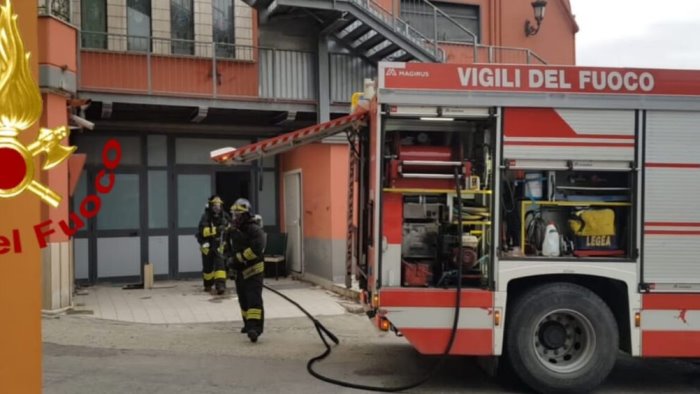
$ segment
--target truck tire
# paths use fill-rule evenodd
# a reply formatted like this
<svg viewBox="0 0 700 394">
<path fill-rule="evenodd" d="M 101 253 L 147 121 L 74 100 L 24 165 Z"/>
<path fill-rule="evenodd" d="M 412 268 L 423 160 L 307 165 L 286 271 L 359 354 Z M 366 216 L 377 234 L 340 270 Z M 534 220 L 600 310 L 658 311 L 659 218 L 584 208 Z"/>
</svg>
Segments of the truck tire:
<svg viewBox="0 0 700 394">
<path fill-rule="evenodd" d="M 595 293 L 584 287 L 569 283 L 555 283 L 537 287 L 525 293 L 509 307 L 506 332 L 505 355 L 511 369 L 522 381 L 536 391 L 543 393 L 556 393 L 589 392 L 601 383 L 608 375 L 614 366 L 618 349 L 619 336 L 616 320 L 608 307 Z"/>
</svg>

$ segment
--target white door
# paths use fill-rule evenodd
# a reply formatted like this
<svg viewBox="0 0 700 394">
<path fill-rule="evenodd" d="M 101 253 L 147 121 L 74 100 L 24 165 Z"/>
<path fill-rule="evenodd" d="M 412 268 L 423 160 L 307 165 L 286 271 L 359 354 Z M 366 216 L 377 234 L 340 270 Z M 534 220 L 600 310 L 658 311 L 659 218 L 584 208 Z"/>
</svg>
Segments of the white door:
<svg viewBox="0 0 700 394">
<path fill-rule="evenodd" d="M 285 205 L 285 227 L 288 238 L 288 257 L 290 270 L 301 273 L 303 268 L 302 261 L 302 227 L 301 214 L 302 210 L 301 189 L 301 171 L 293 171 L 285 174 L 284 181 Z"/>
</svg>

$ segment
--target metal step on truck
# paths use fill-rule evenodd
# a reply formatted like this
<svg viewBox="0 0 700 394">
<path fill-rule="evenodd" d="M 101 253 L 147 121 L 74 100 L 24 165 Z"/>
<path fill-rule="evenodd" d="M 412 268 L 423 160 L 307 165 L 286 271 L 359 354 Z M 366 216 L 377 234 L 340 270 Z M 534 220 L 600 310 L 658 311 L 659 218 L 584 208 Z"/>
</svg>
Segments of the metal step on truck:
<svg viewBox="0 0 700 394">
<path fill-rule="evenodd" d="M 358 222 L 352 243 L 355 268 L 368 314 L 378 327 L 404 336 L 420 353 L 480 356 L 502 361 L 524 382 L 538 392 L 589 391 L 602 382 L 612 369 L 619 350 L 637 357 L 700 357 L 700 70 L 620 69 L 559 66 L 479 65 L 411 63 L 379 63 L 377 83 L 364 93 L 350 115 L 243 147 L 222 149 L 211 154 L 221 163 L 245 162 L 283 152 L 337 133 L 349 133 L 353 173 L 357 175 Z"/>
</svg>

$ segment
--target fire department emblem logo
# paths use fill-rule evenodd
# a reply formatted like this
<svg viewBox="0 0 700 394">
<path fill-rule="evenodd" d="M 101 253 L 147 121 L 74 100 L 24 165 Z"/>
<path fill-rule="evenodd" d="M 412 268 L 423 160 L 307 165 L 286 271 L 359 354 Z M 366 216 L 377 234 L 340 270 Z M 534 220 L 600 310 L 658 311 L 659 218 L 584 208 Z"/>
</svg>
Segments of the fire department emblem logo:
<svg viewBox="0 0 700 394">
<path fill-rule="evenodd" d="M 70 135 L 70 130 L 64 126 L 53 129 L 41 128 L 36 140 L 27 146 L 17 139 L 18 134 L 31 127 L 40 117 L 42 112 L 42 100 L 38 86 L 33 80 L 29 66 L 29 53 L 24 52 L 24 46 L 17 25 L 17 16 L 13 14 L 10 0 L 6 0 L 5 6 L 0 6 L 0 198 L 12 198 L 28 190 L 40 197 L 44 202 L 54 207 L 58 206 L 62 197 L 35 179 L 34 158 L 45 152 L 45 157 L 42 170 L 49 170 L 64 161 L 75 151 L 76 147 L 61 145 L 61 141 Z"/>
</svg>

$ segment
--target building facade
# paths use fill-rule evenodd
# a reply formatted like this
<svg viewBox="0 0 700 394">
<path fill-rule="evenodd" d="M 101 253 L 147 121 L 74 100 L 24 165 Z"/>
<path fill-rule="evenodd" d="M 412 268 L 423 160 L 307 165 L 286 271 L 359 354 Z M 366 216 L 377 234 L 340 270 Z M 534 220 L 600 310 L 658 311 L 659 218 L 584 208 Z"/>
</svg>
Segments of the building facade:
<svg viewBox="0 0 700 394">
<path fill-rule="evenodd" d="M 71 279 L 87 282 L 140 279 L 144 263 L 153 263 L 157 279 L 199 275 L 200 259 L 194 233 L 208 196 L 219 193 L 229 206 L 236 197 L 247 197 L 263 218 L 266 231 L 288 233 L 288 268 L 294 271 L 338 282 L 344 282 L 348 195 L 348 148 L 343 138 L 328 139 L 248 166 L 219 167 L 209 160 L 209 152 L 220 147 L 239 146 L 347 114 L 352 93 L 363 89 L 363 79 L 374 78 L 378 61 L 398 61 L 574 64 L 576 23 L 568 0 L 549 0 L 537 35 L 525 34 L 525 22 L 535 23 L 530 0 L 468 0 L 431 2 L 424 0 L 39 0 L 40 70 L 46 108 L 44 121 L 48 126 L 68 123 L 72 114 L 95 125 L 91 131 L 80 121 L 70 139 L 81 155 L 48 181 L 73 195 L 53 216 L 67 219 L 69 210 L 77 210 L 84 196 L 95 193 L 95 179 L 102 166 L 101 149 L 109 138 L 119 139 L 123 153 L 112 192 L 102 197 L 101 211 L 70 239 L 57 237 L 44 256 L 44 268 L 56 267 L 45 283 L 45 293 L 58 294 L 57 301 L 45 301 L 45 309 L 69 305 Z"/>
</svg>

